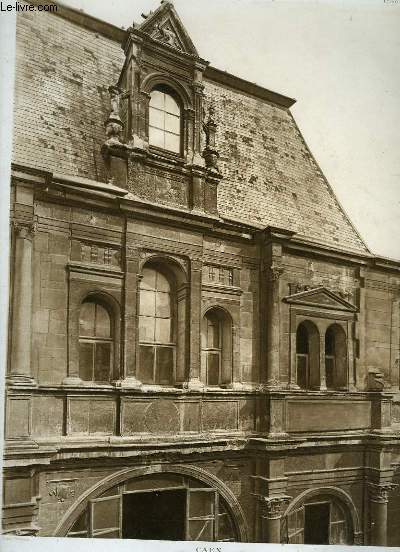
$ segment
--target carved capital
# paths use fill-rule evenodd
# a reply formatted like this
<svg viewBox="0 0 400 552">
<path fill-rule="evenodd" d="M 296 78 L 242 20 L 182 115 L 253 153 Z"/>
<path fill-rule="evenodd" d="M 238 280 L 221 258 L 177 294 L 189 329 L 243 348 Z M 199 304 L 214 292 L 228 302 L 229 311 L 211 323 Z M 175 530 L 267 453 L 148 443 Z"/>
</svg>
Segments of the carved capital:
<svg viewBox="0 0 400 552">
<path fill-rule="evenodd" d="M 27 239 L 31 242 L 37 229 L 37 225 L 36 222 L 29 222 L 13 221 L 12 226 L 16 237 L 23 239 Z"/>
<path fill-rule="evenodd" d="M 203 270 L 202 269 L 203 264 L 201 260 L 191 260 L 191 271 L 195 272 L 199 272 Z"/>
<path fill-rule="evenodd" d="M 287 495 L 276 496 L 272 497 L 267 497 L 260 495 L 258 497 L 261 512 L 261 516 L 270 519 L 277 519 L 283 516 L 284 510 L 286 504 L 290 501 L 291 497 Z"/>
<path fill-rule="evenodd" d="M 272 282 L 276 282 L 279 281 L 280 277 L 284 271 L 284 269 L 281 265 L 275 264 L 273 264 L 268 270 L 267 274 L 268 280 L 268 281 Z"/>
<path fill-rule="evenodd" d="M 381 503 L 387 503 L 389 499 L 389 493 L 394 490 L 398 486 L 395 484 L 386 483 L 378 484 L 372 483 L 368 483 L 367 485 L 370 498 L 372 502 Z"/>
</svg>

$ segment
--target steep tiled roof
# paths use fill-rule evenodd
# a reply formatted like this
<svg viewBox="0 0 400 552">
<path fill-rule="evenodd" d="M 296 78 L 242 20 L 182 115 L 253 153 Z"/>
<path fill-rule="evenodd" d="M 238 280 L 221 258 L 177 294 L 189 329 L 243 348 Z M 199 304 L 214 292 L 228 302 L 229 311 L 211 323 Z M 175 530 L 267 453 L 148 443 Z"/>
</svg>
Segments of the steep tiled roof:
<svg viewBox="0 0 400 552">
<path fill-rule="evenodd" d="M 81 176 L 101 181 L 105 179 L 103 161 L 99 152 L 104 139 L 104 122 L 109 112 L 108 87 L 117 81 L 124 59 L 124 54 L 118 42 L 85 26 L 51 14 L 31 12 L 18 15 L 16 90 L 14 125 L 14 163 L 61 173 Z M 330 187 L 310 153 L 289 111 L 266 100 L 208 79 L 205 86 L 206 101 L 214 100 L 218 122 L 217 142 L 221 155 L 220 165 L 224 176 L 218 194 L 220 214 L 259 227 L 270 225 L 292 229 L 305 239 L 337 248 L 365 252 L 366 248 L 339 205 Z"/>
</svg>

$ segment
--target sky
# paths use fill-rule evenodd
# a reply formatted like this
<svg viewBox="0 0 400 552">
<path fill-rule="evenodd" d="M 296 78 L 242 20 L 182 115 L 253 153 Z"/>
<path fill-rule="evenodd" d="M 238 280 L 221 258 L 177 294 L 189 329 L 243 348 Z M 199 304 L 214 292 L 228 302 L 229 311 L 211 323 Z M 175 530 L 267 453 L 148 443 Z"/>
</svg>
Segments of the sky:
<svg viewBox="0 0 400 552">
<path fill-rule="evenodd" d="M 373 253 L 384 256 L 400 259 L 400 0 L 317 1 L 303 0 L 175 0 L 174 5 L 201 56 L 214 66 L 298 100 L 291 109 L 308 144 L 345 210 Z M 140 14 L 158 8 L 159 0 L 64 0 L 67 4 L 126 29 L 133 21 L 142 22 Z"/>
</svg>

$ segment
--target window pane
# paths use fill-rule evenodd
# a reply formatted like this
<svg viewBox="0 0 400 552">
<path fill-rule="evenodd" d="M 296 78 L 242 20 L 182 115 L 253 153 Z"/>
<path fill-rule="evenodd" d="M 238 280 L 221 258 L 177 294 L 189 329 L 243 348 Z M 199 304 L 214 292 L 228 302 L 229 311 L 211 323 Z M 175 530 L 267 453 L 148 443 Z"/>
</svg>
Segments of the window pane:
<svg viewBox="0 0 400 552">
<path fill-rule="evenodd" d="M 154 378 L 153 374 L 154 366 L 154 347 L 144 346 L 140 346 L 139 365 L 139 372 L 140 374 L 139 379 L 144 383 L 154 383 Z"/>
<path fill-rule="evenodd" d="M 106 382 L 110 381 L 111 354 L 111 343 L 96 343 L 95 373 L 95 380 L 99 382 Z"/>
<path fill-rule="evenodd" d="M 220 360 L 220 355 L 217 353 L 208 353 L 208 362 L 207 381 L 208 385 L 219 385 Z"/>
<path fill-rule="evenodd" d="M 107 311 L 102 305 L 96 304 L 96 337 L 111 337 L 111 330 L 110 317 Z"/>
<path fill-rule="evenodd" d="M 173 384 L 173 349 L 165 347 L 158 347 L 156 353 L 157 375 L 157 379 L 158 383 L 166 385 L 167 384 Z"/>
<path fill-rule="evenodd" d="M 170 292 L 170 285 L 168 279 L 160 272 L 156 272 L 156 288 L 158 291 L 169 292 Z"/>
<path fill-rule="evenodd" d="M 166 115 L 165 113 L 165 130 L 178 135 L 180 134 L 180 117 L 174 116 L 176 115 L 171 115 L 167 113 Z"/>
<path fill-rule="evenodd" d="M 165 95 L 164 93 L 157 90 L 153 90 L 150 95 L 150 106 L 159 108 L 160 109 L 164 109 L 165 101 Z"/>
<path fill-rule="evenodd" d="M 140 315 L 155 316 L 155 301 L 156 295 L 154 291 L 141 290 L 140 295 Z"/>
<path fill-rule="evenodd" d="M 217 319 L 213 318 L 212 320 L 208 320 L 208 348 L 219 348 L 220 343 L 219 328 L 220 325 Z"/>
<path fill-rule="evenodd" d="M 218 516 L 218 536 L 217 541 L 234 541 L 236 536 L 235 533 L 232 521 L 229 515 L 226 513 Z"/>
<path fill-rule="evenodd" d="M 154 269 L 144 268 L 142 274 L 142 279 L 140 284 L 140 288 L 142 289 L 155 290 L 156 288 L 156 277 L 157 273 Z"/>
<path fill-rule="evenodd" d="M 150 317 L 140 316 L 139 319 L 139 341 L 144 342 L 155 342 L 155 318 Z"/>
<path fill-rule="evenodd" d="M 190 491 L 189 510 L 189 517 L 201 517 L 210 516 L 214 514 L 214 501 L 215 495 L 214 491 L 200 491 Z"/>
<path fill-rule="evenodd" d="M 153 145 L 157 147 L 163 148 L 165 147 L 164 136 L 164 131 L 158 129 L 154 127 L 149 127 L 149 141 L 150 145 Z"/>
<path fill-rule="evenodd" d="M 93 363 L 94 343 L 87 343 L 79 342 L 79 377 L 84 381 L 92 381 L 93 373 L 92 375 L 93 367 Z"/>
<path fill-rule="evenodd" d="M 176 115 L 180 115 L 180 109 L 177 103 L 174 98 L 170 95 L 169 94 L 165 94 L 165 110 L 169 113 Z"/>
<path fill-rule="evenodd" d="M 165 118 L 165 114 L 164 112 L 154 108 L 150 107 L 149 112 L 149 124 L 151 127 L 155 127 L 164 130 L 165 122 L 164 124 Z"/>
<path fill-rule="evenodd" d="M 170 295 L 169 293 L 161 292 L 157 292 L 156 299 L 156 315 L 157 317 L 168 318 L 171 316 L 170 299 Z"/>
<path fill-rule="evenodd" d="M 95 303 L 86 302 L 81 305 L 80 313 L 79 326 L 79 336 L 95 336 Z"/>
<path fill-rule="evenodd" d="M 191 520 L 188 524 L 189 531 L 189 535 L 188 539 L 194 541 L 214 541 L 213 534 L 213 520 Z"/>
<path fill-rule="evenodd" d="M 178 153 L 180 152 L 180 136 L 166 132 L 165 135 L 165 149 L 166 149 L 173 152 Z"/>
<path fill-rule="evenodd" d="M 155 322 L 156 322 L 155 341 L 158 343 L 171 343 L 171 321 L 169 318 L 163 319 L 158 317 Z"/>
<path fill-rule="evenodd" d="M 119 526 L 119 509 L 120 501 L 119 497 L 97 502 L 92 505 L 93 511 L 93 529 L 96 530 L 105 529 L 109 529 L 114 528 Z"/>
</svg>

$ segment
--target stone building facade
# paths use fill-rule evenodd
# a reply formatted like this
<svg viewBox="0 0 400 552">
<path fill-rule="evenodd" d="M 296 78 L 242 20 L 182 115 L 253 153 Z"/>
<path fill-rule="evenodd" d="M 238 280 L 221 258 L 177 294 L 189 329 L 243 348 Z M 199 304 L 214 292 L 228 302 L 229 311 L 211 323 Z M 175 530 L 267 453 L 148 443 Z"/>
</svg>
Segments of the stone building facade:
<svg viewBox="0 0 400 552">
<path fill-rule="evenodd" d="M 158 9 L 125 31 L 62 5 L 54 13 L 24 12 L 18 16 L 14 144 L 11 190 L 11 281 L 4 473 L 3 532 L 21 535 L 223 541 L 400 545 L 400 393 L 399 384 L 400 264 L 371 254 L 347 217 L 308 148 L 289 110 L 294 101 L 212 67 L 199 55 L 170 1 L 163 1 Z"/>
</svg>

